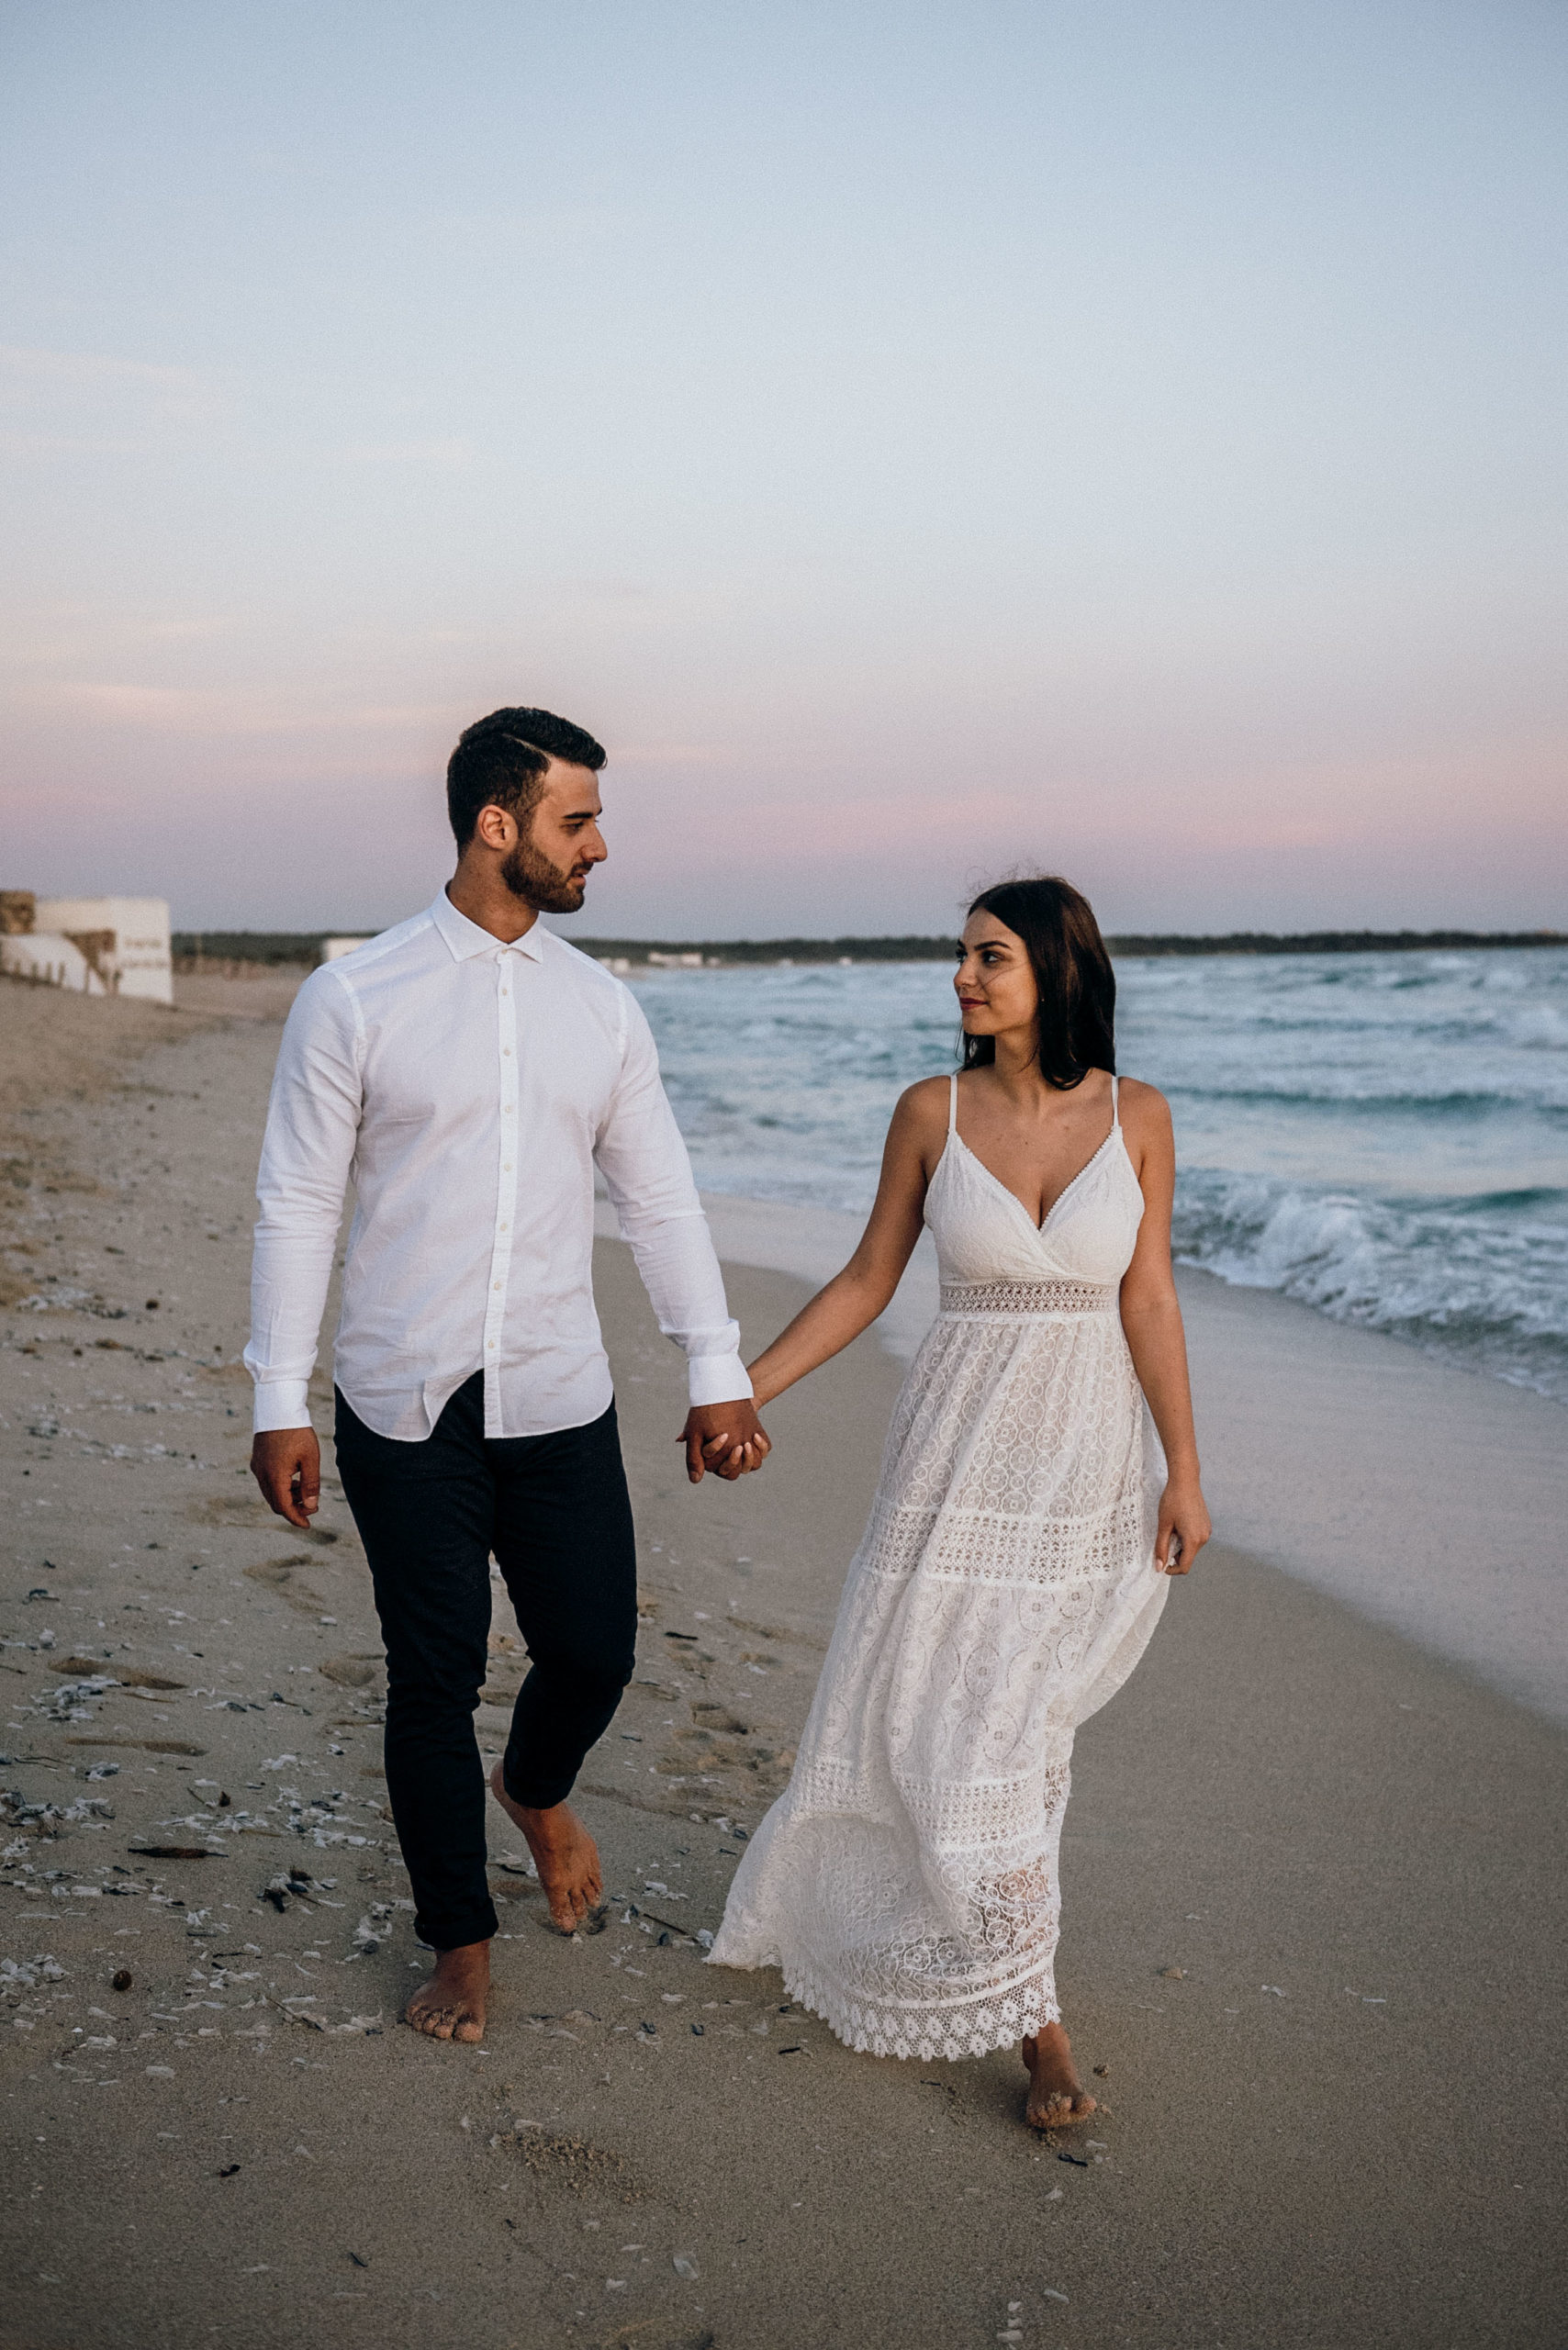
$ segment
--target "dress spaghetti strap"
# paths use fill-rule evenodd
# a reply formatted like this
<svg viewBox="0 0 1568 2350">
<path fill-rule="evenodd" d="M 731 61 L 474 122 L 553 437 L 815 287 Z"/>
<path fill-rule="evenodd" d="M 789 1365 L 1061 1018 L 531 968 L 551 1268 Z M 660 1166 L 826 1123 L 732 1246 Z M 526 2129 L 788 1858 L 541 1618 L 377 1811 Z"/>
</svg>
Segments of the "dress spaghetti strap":
<svg viewBox="0 0 1568 2350">
<path fill-rule="evenodd" d="M 1119 1082 L 1117 1076 L 1112 1072 L 1113 1105 L 1113 1132 L 1117 1131 L 1120 1125 L 1118 1095 Z"/>
<path fill-rule="evenodd" d="M 950 1136 L 957 1135 L 958 1080 L 956 1073 L 949 1076 L 950 1094 L 948 1133 Z"/>
</svg>

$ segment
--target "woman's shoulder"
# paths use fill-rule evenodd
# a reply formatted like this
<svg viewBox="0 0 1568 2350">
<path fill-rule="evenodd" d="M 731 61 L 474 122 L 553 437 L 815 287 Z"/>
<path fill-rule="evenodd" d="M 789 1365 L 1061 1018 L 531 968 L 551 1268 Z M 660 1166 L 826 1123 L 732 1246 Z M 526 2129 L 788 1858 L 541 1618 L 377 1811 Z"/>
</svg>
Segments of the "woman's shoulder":
<svg viewBox="0 0 1568 2350">
<path fill-rule="evenodd" d="M 1164 1095 L 1154 1086 L 1140 1079 L 1124 1074 L 1118 1078 L 1119 1101 L 1123 1105 L 1132 1106 L 1139 1104 L 1168 1108 Z"/>
<path fill-rule="evenodd" d="M 951 1081 L 947 1076 L 936 1076 L 918 1080 L 907 1088 L 899 1098 L 893 1114 L 894 1124 L 922 1138 L 930 1131 L 939 1128 L 944 1133 L 948 1124 Z"/>
<path fill-rule="evenodd" d="M 1122 1075 L 1118 1081 L 1119 1113 L 1124 1124 L 1148 1135 L 1171 1129 L 1171 1116 L 1166 1098 L 1156 1087 L 1141 1080 Z"/>
</svg>

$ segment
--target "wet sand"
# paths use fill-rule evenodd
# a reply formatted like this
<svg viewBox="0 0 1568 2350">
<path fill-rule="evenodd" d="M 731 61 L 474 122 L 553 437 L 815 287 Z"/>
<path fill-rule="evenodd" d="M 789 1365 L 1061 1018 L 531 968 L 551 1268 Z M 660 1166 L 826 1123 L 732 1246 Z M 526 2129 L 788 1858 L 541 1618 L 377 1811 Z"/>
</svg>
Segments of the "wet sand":
<svg viewBox="0 0 1568 2350">
<path fill-rule="evenodd" d="M 10 1288 L 0 1319 L 0 1457 L 8 1507 L 0 1583 L 0 1786 L 17 1791 L 0 1844 L 4 2350 L 97 2350 L 97 2344 L 617 2344 L 628 2350 L 767 2350 L 890 2339 L 932 2350 L 983 2344 L 1553 2345 L 1562 2336 L 1563 1734 L 1552 1721 L 1298 1571 L 1315 1539 L 1331 1559 L 1348 1460 L 1369 1460 L 1368 1405 L 1431 1421 L 1430 1390 L 1367 1371 L 1341 1397 L 1275 1301 L 1225 1293 L 1234 1335 L 1198 1368 L 1249 1483 L 1219 1498 L 1222 1542 L 1173 1599 L 1139 1673 L 1080 1738 L 1065 1850 L 1064 2004 L 1105 2112 L 1046 2143 L 1024 2130 L 1017 2056 L 942 2066 L 856 2057 L 784 2000 L 778 1979 L 709 1968 L 701 1953 L 743 1840 L 783 1780 L 871 1487 L 900 1363 L 871 1337 L 769 1413 L 778 1450 L 761 1477 L 690 1491 L 676 1448 L 684 1379 L 615 1240 L 600 1242 L 597 1272 L 639 1516 L 644 1617 L 636 1685 L 585 1773 L 582 1799 L 619 1897 L 598 1935 L 554 1937 L 510 1824 L 493 1812 L 498 1990 L 483 2053 L 419 2041 L 394 2020 L 420 1967 L 378 1767 L 379 1649 L 363 1561 L 334 1483 L 309 1539 L 268 1517 L 248 1480 L 248 1382 L 240 1367 L 254 1161 L 284 990 L 208 980 L 184 1012 L 94 1031 L 78 1015 L 132 1010 L 26 996 L 25 1097 L 0 1059 L 8 1163 L 0 1227 Z M 742 1265 L 730 1277 L 750 1349 L 806 1294 L 795 1274 Z M 480 1744 L 498 1752 L 520 1665 L 503 1601 Z M 1484 1406 L 1492 1449 L 1537 1446 L 1536 1401 L 1499 1390 Z M 1358 1556 L 1398 1540 L 1399 1493 L 1357 1521 Z M 1559 1543 L 1522 1504 L 1505 1542 Z M 1291 1523 L 1269 1524 L 1271 1477 Z"/>
</svg>

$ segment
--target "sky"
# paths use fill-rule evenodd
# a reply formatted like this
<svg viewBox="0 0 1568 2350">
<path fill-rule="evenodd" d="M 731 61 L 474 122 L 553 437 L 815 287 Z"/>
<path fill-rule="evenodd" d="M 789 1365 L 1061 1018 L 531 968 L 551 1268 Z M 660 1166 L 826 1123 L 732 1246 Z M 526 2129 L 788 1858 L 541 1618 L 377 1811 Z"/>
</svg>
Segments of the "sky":
<svg viewBox="0 0 1568 2350">
<path fill-rule="evenodd" d="M 1568 16 L 1534 0 L 964 0 L 961 6 L 580 0 L 579 5 L 6 0 L 0 9 L 0 886 L 167 896 L 179 927 L 376 928 L 426 903 L 452 867 L 442 774 L 459 728 L 500 703 L 554 708 L 605 742 L 608 862 L 578 926 L 596 934 L 715 937 L 948 930 L 973 890 L 1006 872 L 1065 871 L 1114 930 L 1568 924 L 1563 233 Z"/>
</svg>

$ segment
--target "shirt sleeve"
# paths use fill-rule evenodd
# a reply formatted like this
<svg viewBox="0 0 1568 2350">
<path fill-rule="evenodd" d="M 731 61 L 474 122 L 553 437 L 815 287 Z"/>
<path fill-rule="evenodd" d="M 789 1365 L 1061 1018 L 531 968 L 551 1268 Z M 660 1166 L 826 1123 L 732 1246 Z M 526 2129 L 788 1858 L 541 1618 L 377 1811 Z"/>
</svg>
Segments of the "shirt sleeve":
<svg viewBox="0 0 1568 2350">
<path fill-rule="evenodd" d="M 729 1313 L 721 1270 L 681 1136 L 660 1080 L 655 1046 L 644 1015 L 630 991 L 622 990 L 622 1057 L 620 1080 L 596 1139 L 594 1156 L 664 1334 L 683 1348 L 689 1360 L 689 1396 L 693 1406 L 751 1397 L 753 1388 L 739 1354 L 740 1330 Z"/>
<path fill-rule="evenodd" d="M 257 1432 L 309 1427 L 308 1394 L 362 1110 L 362 1085 L 354 1002 L 345 984 L 324 970 L 302 987 L 286 1025 L 271 1093 L 257 1188 L 261 1212 L 253 1238 L 251 1337 L 243 1357 L 254 1382 L 254 1427 Z"/>
</svg>

